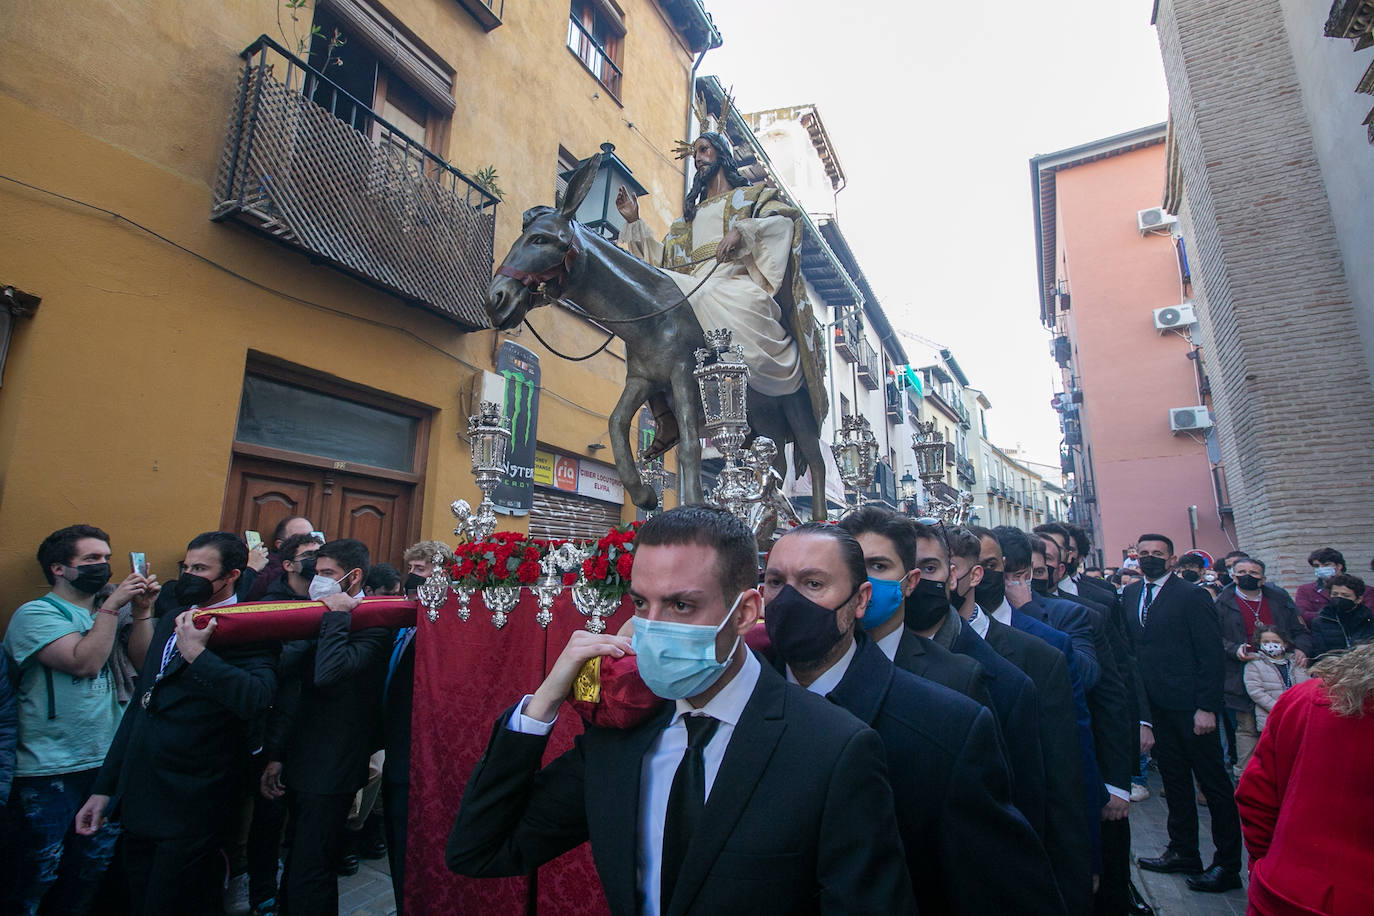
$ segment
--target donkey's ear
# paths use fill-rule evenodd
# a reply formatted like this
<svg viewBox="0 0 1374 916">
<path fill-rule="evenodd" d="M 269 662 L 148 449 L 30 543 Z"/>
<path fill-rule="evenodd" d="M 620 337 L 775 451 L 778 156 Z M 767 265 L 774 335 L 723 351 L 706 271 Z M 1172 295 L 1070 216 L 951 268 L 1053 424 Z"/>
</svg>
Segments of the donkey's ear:
<svg viewBox="0 0 1374 916">
<path fill-rule="evenodd" d="M 560 208 L 560 215 L 570 219 L 574 217 L 580 205 L 592 187 L 602 159 L 602 153 L 597 153 L 585 161 L 570 177 Z"/>
</svg>

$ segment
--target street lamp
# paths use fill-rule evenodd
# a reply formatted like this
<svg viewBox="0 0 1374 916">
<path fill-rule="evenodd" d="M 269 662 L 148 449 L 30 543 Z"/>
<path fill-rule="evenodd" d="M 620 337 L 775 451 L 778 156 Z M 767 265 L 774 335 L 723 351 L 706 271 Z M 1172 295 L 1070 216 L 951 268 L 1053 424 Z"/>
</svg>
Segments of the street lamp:
<svg viewBox="0 0 1374 916">
<path fill-rule="evenodd" d="M 611 142 L 601 143 L 601 161 L 591 188 L 580 205 L 575 216 L 579 223 L 611 240 L 616 240 L 626 224 L 615 205 L 616 194 L 623 185 L 636 199 L 648 192 L 634 177 L 631 171 L 614 152 L 615 147 Z M 576 169 L 563 172 L 561 176 L 566 182 Z"/>
<path fill-rule="evenodd" d="M 899 481 L 901 498 L 905 505 L 905 511 L 909 514 L 914 514 L 920 490 L 920 484 L 907 468 Z"/>
<path fill-rule="evenodd" d="M 483 499 L 475 516 L 466 500 L 457 500 L 451 506 L 451 511 L 460 523 L 453 534 L 467 537 L 473 541 L 485 540 L 495 531 L 497 524 L 491 494 L 498 485 L 507 468 L 506 456 L 511 437 L 509 421 L 504 417 L 499 406 L 493 402 L 482 400 L 478 413 L 469 417 L 468 434 L 473 474 L 483 493 Z"/>
<path fill-rule="evenodd" d="M 871 486 L 873 481 L 877 451 L 877 442 L 867 418 L 856 414 L 851 414 L 843 417 L 839 438 L 832 448 L 842 481 L 847 491 L 852 492 L 854 505 L 860 508 L 864 503 L 863 493 Z"/>
</svg>

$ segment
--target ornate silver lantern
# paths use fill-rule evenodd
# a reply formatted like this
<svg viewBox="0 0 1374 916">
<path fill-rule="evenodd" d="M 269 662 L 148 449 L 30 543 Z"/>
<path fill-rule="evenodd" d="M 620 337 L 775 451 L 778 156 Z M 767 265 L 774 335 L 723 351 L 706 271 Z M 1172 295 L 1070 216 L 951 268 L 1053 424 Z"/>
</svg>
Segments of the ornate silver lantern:
<svg viewBox="0 0 1374 916">
<path fill-rule="evenodd" d="M 839 438 L 832 448 L 842 481 L 848 493 L 852 494 L 852 502 L 855 507 L 862 506 L 864 502 L 863 493 L 873 484 L 878 445 L 867 418 L 851 413 L 843 418 Z"/>
<path fill-rule="evenodd" d="M 926 491 L 925 515 L 949 525 L 964 524 L 972 510 L 972 494 L 961 490 L 956 497 L 936 494 L 935 485 L 943 479 L 947 450 L 942 433 L 935 429 L 935 421 L 917 421 L 917 432 L 913 434 L 912 448 L 916 458 L 918 472 Z"/>
<path fill-rule="evenodd" d="M 748 434 L 747 399 L 748 368 L 740 345 L 731 345 L 731 331 L 724 329 L 705 331 L 709 347 L 695 350 L 697 365 L 694 371 L 704 411 L 706 432 L 713 445 L 724 456 L 727 467 L 731 467 Z"/>
<path fill-rule="evenodd" d="M 662 511 L 663 507 L 663 498 L 667 485 L 669 474 L 664 467 L 662 459 L 653 459 L 647 462 L 641 461 L 638 465 L 638 469 L 641 479 L 652 488 L 657 496 L 656 508 L 647 514 L 652 515 Z"/>
<path fill-rule="evenodd" d="M 495 531 L 497 524 L 491 496 L 507 469 L 507 452 L 511 437 L 509 422 L 503 415 L 499 406 L 492 401 L 480 401 L 478 413 L 469 417 L 467 434 L 470 447 L 473 474 L 484 496 L 474 516 L 466 500 L 457 500 L 451 506 L 451 510 L 460 523 L 453 533 L 472 541 L 486 540 Z"/>
</svg>

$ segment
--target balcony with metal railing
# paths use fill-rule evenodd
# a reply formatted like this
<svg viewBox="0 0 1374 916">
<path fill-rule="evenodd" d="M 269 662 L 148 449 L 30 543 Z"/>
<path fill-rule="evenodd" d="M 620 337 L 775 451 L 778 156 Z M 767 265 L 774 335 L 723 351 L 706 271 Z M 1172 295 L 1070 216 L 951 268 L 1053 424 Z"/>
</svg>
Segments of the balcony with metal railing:
<svg viewBox="0 0 1374 916">
<path fill-rule="evenodd" d="M 976 482 L 976 470 L 971 460 L 963 456 L 957 457 L 957 473 L 960 479 L 970 486 L 973 486 Z"/>
<path fill-rule="evenodd" d="M 902 392 L 896 382 L 888 381 L 885 385 L 885 406 L 887 419 L 893 423 L 900 423 L 903 413 Z"/>
<path fill-rule="evenodd" d="M 834 344 L 837 353 L 848 362 L 856 362 L 859 358 L 860 344 L 862 337 L 857 318 L 850 316 L 841 319 L 835 323 L 833 328 Z"/>
<path fill-rule="evenodd" d="M 216 181 L 212 220 L 233 220 L 473 331 L 490 326 L 482 305 L 492 274 L 497 198 L 321 73 L 264 35 L 245 50 L 236 104 Z"/>
<path fill-rule="evenodd" d="M 866 339 L 860 338 L 857 370 L 860 381 L 870 390 L 876 390 L 882 382 L 880 373 L 877 353 Z"/>
</svg>

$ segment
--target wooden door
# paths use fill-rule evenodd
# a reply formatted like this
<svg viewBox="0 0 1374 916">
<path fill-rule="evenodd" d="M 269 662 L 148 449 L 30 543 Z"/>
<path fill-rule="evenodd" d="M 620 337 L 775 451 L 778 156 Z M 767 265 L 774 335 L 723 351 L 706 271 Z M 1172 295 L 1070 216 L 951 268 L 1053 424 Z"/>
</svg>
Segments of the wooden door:
<svg viewBox="0 0 1374 916">
<path fill-rule="evenodd" d="M 245 529 L 258 530 L 268 542 L 277 524 L 286 517 L 305 516 L 329 539 L 355 538 L 367 545 L 373 561 L 396 564 L 411 538 L 414 484 L 290 462 L 236 454 L 232 462 L 222 522 L 224 529 L 242 534 Z"/>
</svg>

